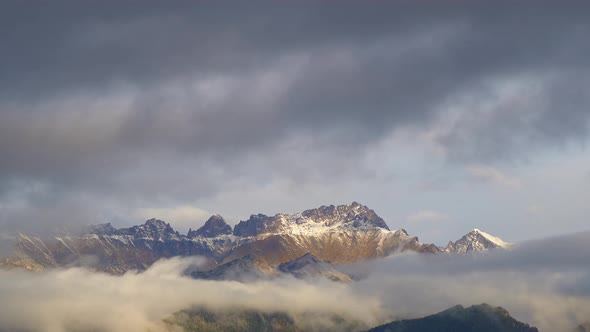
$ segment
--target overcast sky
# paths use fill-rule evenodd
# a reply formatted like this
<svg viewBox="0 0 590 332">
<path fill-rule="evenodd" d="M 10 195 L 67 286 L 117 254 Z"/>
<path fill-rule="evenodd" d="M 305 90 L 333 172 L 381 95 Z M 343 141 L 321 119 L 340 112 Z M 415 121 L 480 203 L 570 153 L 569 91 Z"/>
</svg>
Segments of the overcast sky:
<svg viewBox="0 0 590 332">
<path fill-rule="evenodd" d="M 440 1 L 426 5 L 419 1 L 351 1 L 243 2 L 141 1 L 54 1 L 46 2 L 3 1 L 0 18 L 0 231 L 51 230 L 60 225 L 111 222 L 119 227 L 140 223 L 151 217 L 163 218 L 181 231 L 200 226 L 211 213 L 220 213 L 232 224 L 254 213 L 298 212 L 313 207 L 357 201 L 374 209 L 394 229 L 403 228 L 423 241 L 444 244 L 477 227 L 511 242 L 589 229 L 590 155 L 587 145 L 590 124 L 590 3 L 583 1 Z"/>
</svg>

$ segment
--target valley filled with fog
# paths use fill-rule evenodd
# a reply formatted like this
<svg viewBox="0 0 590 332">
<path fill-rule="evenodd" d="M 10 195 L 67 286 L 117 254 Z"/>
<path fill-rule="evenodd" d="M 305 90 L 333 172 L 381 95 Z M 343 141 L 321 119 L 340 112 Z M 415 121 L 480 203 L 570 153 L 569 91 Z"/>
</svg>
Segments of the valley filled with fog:
<svg viewBox="0 0 590 332">
<path fill-rule="evenodd" d="M 186 275 L 186 270 L 204 262 L 198 257 L 162 259 L 143 272 L 129 271 L 120 277 L 79 268 L 59 269 L 38 273 L 18 271 L 0 271 L 0 328 L 7 331 L 158 331 L 175 327 L 163 322 L 177 312 L 193 308 L 201 308 L 212 311 L 237 310 L 251 310 L 267 313 L 286 313 L 299 326 L 308 330 L 324 330 L 336 327 L 333 317 L 337 316 L 362 328 L 372 327 L 395 319 L 420 317 L 440 311 L 457 304 L 469 305 L 483 303 L 503 306 L 517 319 L 538 327 L 542 331 L 570 331 L 590 316 L 590 252 L 589 233 L 549 238 L 523 243 L 513 250 L 468 255 L 436 256 L 412 253 L 395 255 L 363 263 L 341 266 L 341 270 L 356 277 L 356 281 L 341 283 L 319 278 L 301 280 L 287 275 L 269 279 L 251 280 L 247 282 L 198 280 Z"/>
</svg>

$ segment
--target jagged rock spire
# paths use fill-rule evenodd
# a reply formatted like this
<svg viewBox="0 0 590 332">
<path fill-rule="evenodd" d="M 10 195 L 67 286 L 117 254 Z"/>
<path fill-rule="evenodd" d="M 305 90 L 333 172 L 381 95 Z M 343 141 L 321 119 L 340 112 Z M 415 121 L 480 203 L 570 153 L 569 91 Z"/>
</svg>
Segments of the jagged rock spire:
<svg viewBox="0 0 590 332">
<path fill-rule="evenodd" d="M 232 234 L 232 228 L 225 221 L 221 215 L 215 214 L 210 217 L 205 223 L 202 227 L 194 231 L 189 229 L 188 237 L 191 238 L 200 237 L 198 236 L 209 238 L 216 237 L 222 235 L 227 235 Z"/>
</svg>

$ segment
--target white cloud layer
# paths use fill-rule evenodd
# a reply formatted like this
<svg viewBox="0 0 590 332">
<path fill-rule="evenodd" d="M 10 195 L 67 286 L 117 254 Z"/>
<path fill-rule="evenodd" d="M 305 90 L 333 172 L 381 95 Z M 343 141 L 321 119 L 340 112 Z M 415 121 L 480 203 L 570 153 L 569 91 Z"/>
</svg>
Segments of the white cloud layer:
<svg viewBox="0 0 590 332">
<path fill-rule="evenodd" d="M 316 313 L 319 320 L 332 314 L 337 314 L 352 320 L 358 320 L 370 326 L 398 317 L 417 317 L 435 312 L 456 304 L 470 305 L 484 302 L 505 307 L 516 318 L 537 326 L 543 331 L 566 331 L 590 316 L 590 232 L 522 244 L 514 250 L 475 257 L 438 255 L 401 255 L 346 268 L 362 279 L 349 285 L 325 281 L 286 278 L 248 283 L 194 280 L 182 274 L 185 269 L 201 261 L 197 258 L 161 260 L 143 273 L 128 273 L 122 276 L 115 276 L 78 269 L 56 270 L 38 274 L 14 271 L 0 271 L 0 330 L 59 332 L 86 329 L 102 331 L 157 331 L 163 328 L 161 321 L 177 311 L 195 306 L 201 306 L 211 310 L 222 310 L 226 308 L 245 308 L 269 312 L 286 312 L 296 319 L 306 312 Z"/>
</svg>

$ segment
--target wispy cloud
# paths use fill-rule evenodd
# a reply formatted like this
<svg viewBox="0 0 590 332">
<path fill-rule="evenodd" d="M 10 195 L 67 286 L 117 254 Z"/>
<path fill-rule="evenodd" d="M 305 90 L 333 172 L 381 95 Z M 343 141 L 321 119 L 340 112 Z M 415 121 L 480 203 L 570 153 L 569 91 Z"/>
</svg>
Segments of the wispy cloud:
<svg viewBox="0 0 590 332">
<path fill-rule="evenodd" d="M 485 181 L 501 187 L 512 189 L 519 189 L 524 186 L 519 178 L 510 176 L 493 167 L 489 166 L 481 165 L 471 165 L 466 168 L 468 173 L 473 177 L 477 179 Z"/>
<path fill-rule="evenodd" d="M 407 221 L 412 223 L 429 222 L 437 222 L 444 221 L 449 219 L 448 215 L 440 212 L 429 210 L 423 210 L 416 212 L 407 216 Z"/>
</svg>

